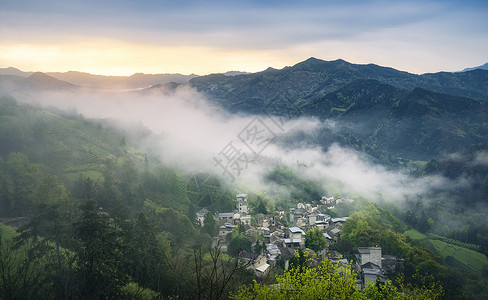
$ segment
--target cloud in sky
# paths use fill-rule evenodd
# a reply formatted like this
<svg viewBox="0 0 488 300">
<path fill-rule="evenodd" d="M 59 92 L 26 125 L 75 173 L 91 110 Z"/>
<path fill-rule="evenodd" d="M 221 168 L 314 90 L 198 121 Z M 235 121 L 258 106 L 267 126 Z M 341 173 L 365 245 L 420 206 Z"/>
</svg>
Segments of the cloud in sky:
<svg viewBox="0 0 488 300">
<path fill-rule="evenodd" d="M 11 55 L 0 55 L 0 64 L 14 65 L 22 59 L 35 63 L 36 56 L 45 53 L 55 54 L 51 66 L 45 65 L 43 69 L 55 68 L 58 59 L 66 69 L 70 60 L 71 68 L 89 71 L 111 56 L 120 64 L 127 64 L 126 72 L 186 72 L 191 68 L 201 74 L 237 69 L 255 71 L 271 66 L 281 68 L 312 56 L 325 59 L 341 58 L 358 63 L 375 63 L 404 69 L 413 72 L 431 72 L 443 69 L 456 70 L 484 63 L 488 58 L 488 23 L 486 16 L 488 5 L 481 1 L 269 1 L 263 3 L 256 1 L 185 1 L 181 3 L 177 1 L 18 1 L 5 0 L 0 11 L 1 37 L 0 50 Z M 98 69 L 102 71 L 117 66 L 114 62 Z M 115 68 L 114 72 L 124 72 L 124 68 Z M 16 58 L 11 52 L 19 53 Z"/>
</svg>

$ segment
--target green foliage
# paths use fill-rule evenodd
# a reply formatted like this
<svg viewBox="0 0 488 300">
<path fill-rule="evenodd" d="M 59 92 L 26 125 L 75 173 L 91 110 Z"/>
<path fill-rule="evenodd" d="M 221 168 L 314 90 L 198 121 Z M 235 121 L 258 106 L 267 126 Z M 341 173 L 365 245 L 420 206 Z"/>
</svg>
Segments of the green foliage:
<svg viewBox="0 0 488 300">
<path fill-rule="evenodd" d="M 380 245 L 385 253 L 389 253 L 395 255 L 402 256 L 407 252 L 410 247 L 406 241 L 406 237 L 402 234 L 396 231 L 402 228 L 402 227 L 398 220 L 393 217 L 389 212 L 375 206 L 371 204 L 362 210 L 352 214 L 345 223 L 342 233 L 343 238 L 348 240 L 352 244 L 357 247 L 362 247 L 376 245 Z"/>
<path fill-rule="evenodd" d="M 276 288 L 271 287 L 260 284 L 255 281 L 252 286 L 244 286 L 235 294 L 230 297 L 232 299 L 348 299 L 358 293 L 355 289 L 356 276 L 352 272 L 350 268 L 341 268 L 341 272 L 337 272 L 340 266 L 332 264 L 329 260 L 325 260 L 316 268 L 304 267 L 301 271 L 295 268 L 287 271 L 281 275 L 276 276 L 277 283 Z"/>
<path fill-rule="evenodd" d="M 92 298 L 109 297 L 115 297 L 119 291 L 128 281 L 128 277 L 123 270 L 125 259 L 122 254 L 122 247 L 120 237 L 120 231 L 109 217 L 102 211 L 99 208 L 94 200 L 88 200 L 82 207 L 82 215 L 76 229 L 76 233 L 80 241 L 80 248 L 78 252 L 78 260 L 82 297 Z"/>
<path fill-rule="evenodd" d="M 7 216 L 24 216 L 28 215 L 33 204 L 34 193 L 39 183 L 40 172 L 37 165 L 31 163 L 26 155 L 22 153 L 13 152 L 9 154 L 8 159 L 5 161 L 0 160 L 0 204 L 2 208 L 2 215 Z"/>
<path fill-rule="evenodd" d="M 262 214 L 267 214 L 268 211 L 267 210 L 265 202 L 262 200 L 260 200 L 258 205 L 257 206 L 254 210 L 254 213 L 257 214 L 261 213 Z"/>
<path fill-rule="evenodd" d="M 277 167 L 267 175 L 266 179 L 271 182 L 275 183 L 286 188 L 290 193 L 290 200 L 302 202 L 307 202 L 316 201 L 322 198 L 323 190 L 320 184 L 311 180 L 302 178 L 299 175 L 299 173 L 288 167 Z"/>
<path fill-rule="evenodd" d="M 401 283 L 399 288 L 390 283 L 383 284 L 378 286 L 371 285 L 361 291 L 357 289 L 356 282 L 356 275 L 351 269 L 351 265 L 344 266 L 332 263 L 330 260 L 326 259 L 316 268 L 306 266 L 301 269 L 293 268 L 286 271 L 281 275 L 275 277 L 277 283 L 273 286 L 268 286 L 254 282 L 252 286 L 244 286 L 240 288 L 238 292 L 230 296 L 231 299 L 439 299 L 443 294 L 443 288 L 436 283 L 423 285 L 419 287 Z"/>
<path fill-rule="evenodd" d="M 318 228 L 313 228 L 315 229 L 309 229 L 306 231 L 306 235 L 305 246 L 315 251 L 320 251 L 324 249 L 327 245 L 327 239 L 323 236 L 323 231 Z"/>
<path fill-rule="evenodd" d="M 17 235 L 12 228 L 9 228 L 0 224 L 0 283 L 0 298 L 5 299 L 41 299 L 64 298 L 76 293 L 75 282 L 77 281 L 73 267 L 74 265 L 75 255 L 70 251 L 54 245 L 45 239 L 34 236 L 23 237 Z"/>
<path fill-rule="evenodd" d="M 147 208 L 152 210 L 149 211 L 149 216 L 154 222 L 157 229 L 162 232 L 167 232 L 169 235 L 169 239 L 173 242 L 181 246 L 193 243 L 193 239 L 197 236 L 198 232 L 194 227 L 188 216 L 181 214 L 174 210 L 170 208 L 162 208 L 157 205 L 146 206 Z"/>
<path fill-rule="evenodd" d="M 155 228 L 144 213 L 140 213 L 138 217 L 133 224 L 124 237 L 124 244 L 126 245 L 123 249 L 124 257 L 126 261 L 125 268 L 129 276 L 139 285 L 143 287 L 148 287 L 155 291 L 160 292 L 162 283 L 167 275 L 168 267 L 166 263 L 171 255 L 171 247 L 168 241 L 160 234 L 158 234 Z"/>
<path fill-rule="evenodd" d="M 426 235 L 425 235 L 421 233 L 416 230 L 412 229 L 409 230 L 404 232 L 404 235 L 408 237 L 413 240 L 422 240 L 426 238 Z"/>
<path fill-rule="evenodd" d="M 295 251 L 295 255 L 289 259 L 289 269 L 294 269 L 298 271 L 299 272 L 303 272 L 303 271 L 309 264 L 309 260 L 308 262 L 309 256 L 309 251 L 307 250 L 303 251 L 302 249 L 299 249 Z"/>
<path fill-rule="evenodd" d="M 209 211 L 208 211 L 205 216 L 204 220 L 203 231 L 211 236 L 214 236 L 216 232 L 216 221 L 214 215 Z"/>
<path fill-rule="evenodd" d="M 429 243 L 432 244 L 436 251 L 440 254 L 442 258 L 446 259 L 447 257 L 451 257 L 458 261 L 468 268 L 469 270 L 473 271 L 479 275 L 481 275 L 485 267 L 488 266 L 488 259 L 484 254 L 462 247 L 446 243 L 442 241 L 429 239 Z"/>
<path fill-rule="evenodd" d="M 251 240 L 244 235 L 244 233 L 240 233 L 236 231 L 232 233 L 232 237 L 228 247 L 228 250 L 229 254 L 235 257 L 239 256 L 243 250 L 244 251 L 251 252 L 252 250 L 252 244 Z"/>
<path fill-rule="evenodd" d="M 121 290 L 120 297 L 125 299 L 142 300 L 146 300 L 157 299 L 160 295 L 160 294 L 148 288 L 145 288 L 140 286 L 136 283 L 135 282 L 131 282 L 121 288 Z"/>
</svg>

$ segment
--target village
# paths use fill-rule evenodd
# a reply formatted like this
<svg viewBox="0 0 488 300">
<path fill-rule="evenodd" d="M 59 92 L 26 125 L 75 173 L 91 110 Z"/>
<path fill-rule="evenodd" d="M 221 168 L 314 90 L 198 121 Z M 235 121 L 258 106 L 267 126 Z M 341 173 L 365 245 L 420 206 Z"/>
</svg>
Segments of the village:
<svg viewBox="0 0 488 300">
<path fill-rule="evenodd" d="M 345 201 L 354 201 L 350 199 L 336 199 L 332 197 L 324 197 L 313 204 L 298 203 L 296 207 L 290 208 L 289 212 L 279 211 L 269 214 L 252 215 L 248 203 L 247 194 L 236 194 L 236 206 L 234 212 L 220 212 L 213 215 L 218 227 L 218 233 L 213 238 L 213 246 L 227 253 L 231 234 L 238 228 L 245 228 L 244 234 L 252 241 L 252 249 L 260 249 L 260 251 L 248 251 L 244 250 L 239 253 L 239 258 L 247 262 L 249 269 L 253 269 L 257 279 L 263 280 L 272 272 L 273 268 L 288 269 L 291 259 L 295 256 L 297 251 L 306 251 L 311 264 L 317 265 L 322 259 L 327 258 L 343 267 L 349 266 L 358 274 L 357 285 L 360 290 L 370 283 L 383 282 L 387 281 L 386 274 L 394 270 L 397 264 L 404 260 L 392 255 L 384 255 L 380 246 L 376 245 L 357 248 L 352 264 L 337 251 L 329 247 L 340 240 L 342 228 L 348 217 L 333 218 L 323 212 L 329 209 L 333 209 L 336 204 Z M 319 230 L 326 241 L 325 246 L 320 251 L 315 251 L 306 247 L 306 232 L 311 229 Z M 205 217 L 209 211 L 203 208 L 196 213 L 198 221 L 202 227 L 205 221 Z M 285 217 L 289 226 L 282 225 L 281 220 Z"/>
</svg>

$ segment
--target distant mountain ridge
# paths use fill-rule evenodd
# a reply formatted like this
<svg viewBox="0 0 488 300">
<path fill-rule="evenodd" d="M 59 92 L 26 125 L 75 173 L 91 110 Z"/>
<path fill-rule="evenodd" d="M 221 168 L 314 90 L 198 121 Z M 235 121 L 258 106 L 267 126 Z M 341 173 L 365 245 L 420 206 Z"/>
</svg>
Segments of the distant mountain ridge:
<svg viewBox="0 0 488 300">
<path fill-rule="evenodd" d="M 162 84 L 171 82 L 180 83 L 184 83 L 198 75 L 193 74 L 189 75 L 175 74 L 152 74 L 136 73 L 130 76 L 115 76 L 93 75 L 92 74 L 74 71 L 71 71 L 63 73 L 49 73 L 47 74 L 58 79 L 63 80 L 82 86 L 102 88 L 121 88 L 130 89 L 143 88 L 158 84 Z"/>
<path fill-rule="evenodd" d="M 180 83 L 184 83 L 198 76 L 194 74 L 187 75 L 177 74 L 152 74 L 136 73 L 130 76 L 116 76 L 94 75 L 89 73 L 76 71 L 69 71 L 67 72 L 49 72 L 43 73 L 56 79 L 71 83 L 71 84 L 83 87 L 100 88 L 109 88 L 130 89 L 143 88 L 158 84 L 162 84 L 171 82 Z M 35 73 L 42 73 L 40 72 L 25 72 L 13 67 L 9 67 L 7 68 L 0 68 L 0 76 L 15 76 L 27 78 L 28 77 Z M 230 76 L 235 75 L 236 72 L 230 72 Z"/>
<path fill-rule="evenodd" d="M 488 100 L 488 87 L 486 83 L 488 79 L 487 64 L 474 68 L 468 68 L 460 72 L 446 72 L 430 73 L 419 75 L 397 70 L 389 67 L 384 67 L 373 64 L 353 64 L 343 60 L 327 61 L 312 57 L 304 61 L 282 69 L 269 68 L 261 72 L 251 73 L 236 71 L 200 76 L 193 74 L 188 75 L 176 74 L 152 74 L 136 73 L 130 76 L 115 76 L 95 75 L 88 73 L 75 71 L 61 72 L 46 72 L 46 74 L 60 80 L 84 87 L 130 89 L 145 88 L 155 85 L 173 82 L 180 84 L 189 82 L 193 86 L 206 93 L 211 85 L 212 93 L 208 93 L 212 96 L 221 97 L 225 91 L 219 90 L 219 83 L 233 86 L 238 85 L 238 90 L 242 92 L 242 84 L 248 84 L 262 80 L 261 84 L 269 84 L 278 88 L 277 81 L 290 84 L 289 80 L 297 80 L 297 84 L 303 87 L 304 91 L 297 90 L 302 97 L 307 92 L 317 92 L 322 94 L 331 92 L 357 79 L 374 79 L 400 88 L 413 90 L 416 86 L 437 92 L 469 97 L 486 101 Z M 24 72 L 13 67 L 0 68 L 0 75 L 27 77 L 35 72 Z M 234 91 L 226 97 L 235 96 L 239 91 Z M 265 95 L 270 93 L 260 91 L 258 86 L 256 90 Z M 225 75 L 226 79 L 221 80 Z M 470 73 L 474 71 L 479 73 Z M 214 80 L 219 82 L 210 82 Z"/>
<path fill-rule="evenodd" d="M 13 67 L 10 67 L 6 68 L 0 68 L 0 75 L 9 75 L 18 76 L 27 77 L 33 74 L 35 72 L 25 72 Z"/>
<path fill-rule="evenodd" d="M 463 70 L 461 71 L 463 72 L 475 70 L 477 69 L 488 70 L 488 63 L 486 63 L 482 65 L 476 67 L 466 68 Z"/>
<path fill-rule="evenodd" d="M 0 75 L 0 92 L 3 92 L 9 94 L 11 93 L 33 91 L 42 91 L 49 90 L 54 91 L 71 90 L 77 88 L 77 86 L 71 83 L 61 80 L 57 79 L 46 74 L 41 72 L 36 72 L 26 77 L 14 75 Z"/>
<path fill-rule="evenodd" d="M 418 75 L 372 64 L 364 65 L 352 64 L 343 60 L 327 61 L 314 58 L 310 58 L 293 66 L 278 70 L 270 68 L 261 72 L 228 77 L 218 74 L 197 77 L 189 81 L 189 84 L 232 111 L 244 111 L 255 112 L 254 106 L 267 102 L 281 94 L 294 98 L 317 98 L 323 96 L 359 79 L 373 79 L 402 89 L 411 90 L 418 87 L 440 93 L 446 93 L 459 96 L 472 98 L 488 102 L 488 71 L 482 70 L 476 70 L 459 73 L 442 72 L 429 74 Z"/>
<path fill-rule="evenodd" d="M 176 74 L 161 74 L 157 75 L 135 74 L 129 77 L 107 77 L 78 72 L 51 74 L 35 73 L 26 78 L 18 75 L 21 71 L 11 68 L 7 70 L 11 75 L 0 76 L 0 87 L 15 86 L 21 90 L 27 89 L 38 90 L 47 89 L 62 90 L 79 88 L 81 82 L 92 86 L 99 84 L 103 87 L 145 87 L 136 91 L 141 94 L 160 92 L 170 95 L 181 85 L 189 85 L 205 95 L 207 99 L 232 113 L 264 114 L 267 106 L 276 101 L 283 100 L 299 109 L 302 116 L 338 121 L 341 125 L 339 129 L 331 130 L 326 128 L 312 134 L 312 139 L 307 141 L 326 148 L 333 143 L 338 143 L 367 153 L 384 163 L 398 160 L 428 160 L 445 153 L 453 153 L 488 140 L 488 71 L 479 69 L 463 72 L 452 73 L 446 72 L 418 75 L 372 64 L 363 65 L 353 64 L 342 60 L 328 61 L 310 58 L 293 66 L 277 69 L 269 68 L 261 72 L 247 73 L 232 72 L 193 77 Z M 310 137 L 294 137 L 287 142 L 299 142 Z"/>
<path fill-rule="evenodd" d="M 427 160 L 442 154 L 455 152 L 488 139 L 488 109 L 488 71 L 476 70 L 460 73 L 450 73 L 446 72 L 418 75 L 372 64 L 364 65 L 351 64 L 343 60 L 325 61 L 314 58 L 310 58 L 293 66 L 278 70 L 270 68 L 262 72 L 226 77 L 221 74 L 213 74 L 192 79 L 187 83 L 208 96 L 206 97 L 233 113 L 241 113 L 264 114 L 268 105 L 282 100 L 300 109 L 302 116 L 313 116 L 323 119 L 340 121 L 340 127 L 333 130 L 326 128 L 312 134 L 306 142 L 321 145 L 325 149 L 333 143 L 338 143 L 367 153 L 383 162 L 399 159 L 416 160 Z M 303 136 L 286 139 L 286 143 L 303 142 Z"/>
</svg>

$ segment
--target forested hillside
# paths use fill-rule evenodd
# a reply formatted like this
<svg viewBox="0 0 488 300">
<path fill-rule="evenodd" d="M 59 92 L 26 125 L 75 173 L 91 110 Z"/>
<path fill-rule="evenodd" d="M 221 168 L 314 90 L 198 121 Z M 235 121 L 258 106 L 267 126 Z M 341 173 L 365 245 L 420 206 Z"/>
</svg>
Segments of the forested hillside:
<svg viewBox="0 0 488 300">
<path fill-rule="evenodd" d="M 398 163 L 399 158 L 414 161 L 432 159 L 442 154 L 460 151 L 488 139 L 488 109 L 486 105 L 488 94 L 486 87 L 488 80 L 488 71 L 481 70 L 459 73 L 441 73 L 417 75 L 375 65 L 356 65 L 340 60 L 329 62 L 311 58 L 305 61 L 281 70 L 269 69 L 263 72 L 228 77 L 221 75 L 203 76 L 190 80 L 189 84 L 206 94 L 213 101 L 232 112 L 244 112 L 258 114 L 273 114 L 277 101 L 295 117 L 315 116 L 323 120 L 337 121 L 339 129 L 333 131 L 325 128 L 313 136 L 313 140 L 326 149 L 334 142 L 363 151 L 378 159 L 382 163 Z"/>
<path fill-rule="evenodd" d="M 188 199 L 189 174 L 164 165 L 154 157 L 133 147 L 136 140 L 126 137 L 124 133 L 103 120 L 89 120 L 82 117 L 17 103 L 13 98 L 3 97 L 0 103 L 0 188 L 0 218 L 4 224 L 18 226 L 18 233 L 2 224 L 0 238 L 0 271 L 2 279 L 0 294 L 2 299 L 102 298 L 139 297 L 151 298 L 157 295 L 177 295 L 190 298 L 198 292 L 193 284 L 193 277 L 188 275 L 194 260 L 191 246 L 198 245 L 206 249 L 212 241 L 211 237 L 196 227 L 195 212 L 198 207 Z M 207 208 L 214 210 L 225 210 L 234 206 L 232 192 L 226 191 L 227 195 Z"/>
</svg>

